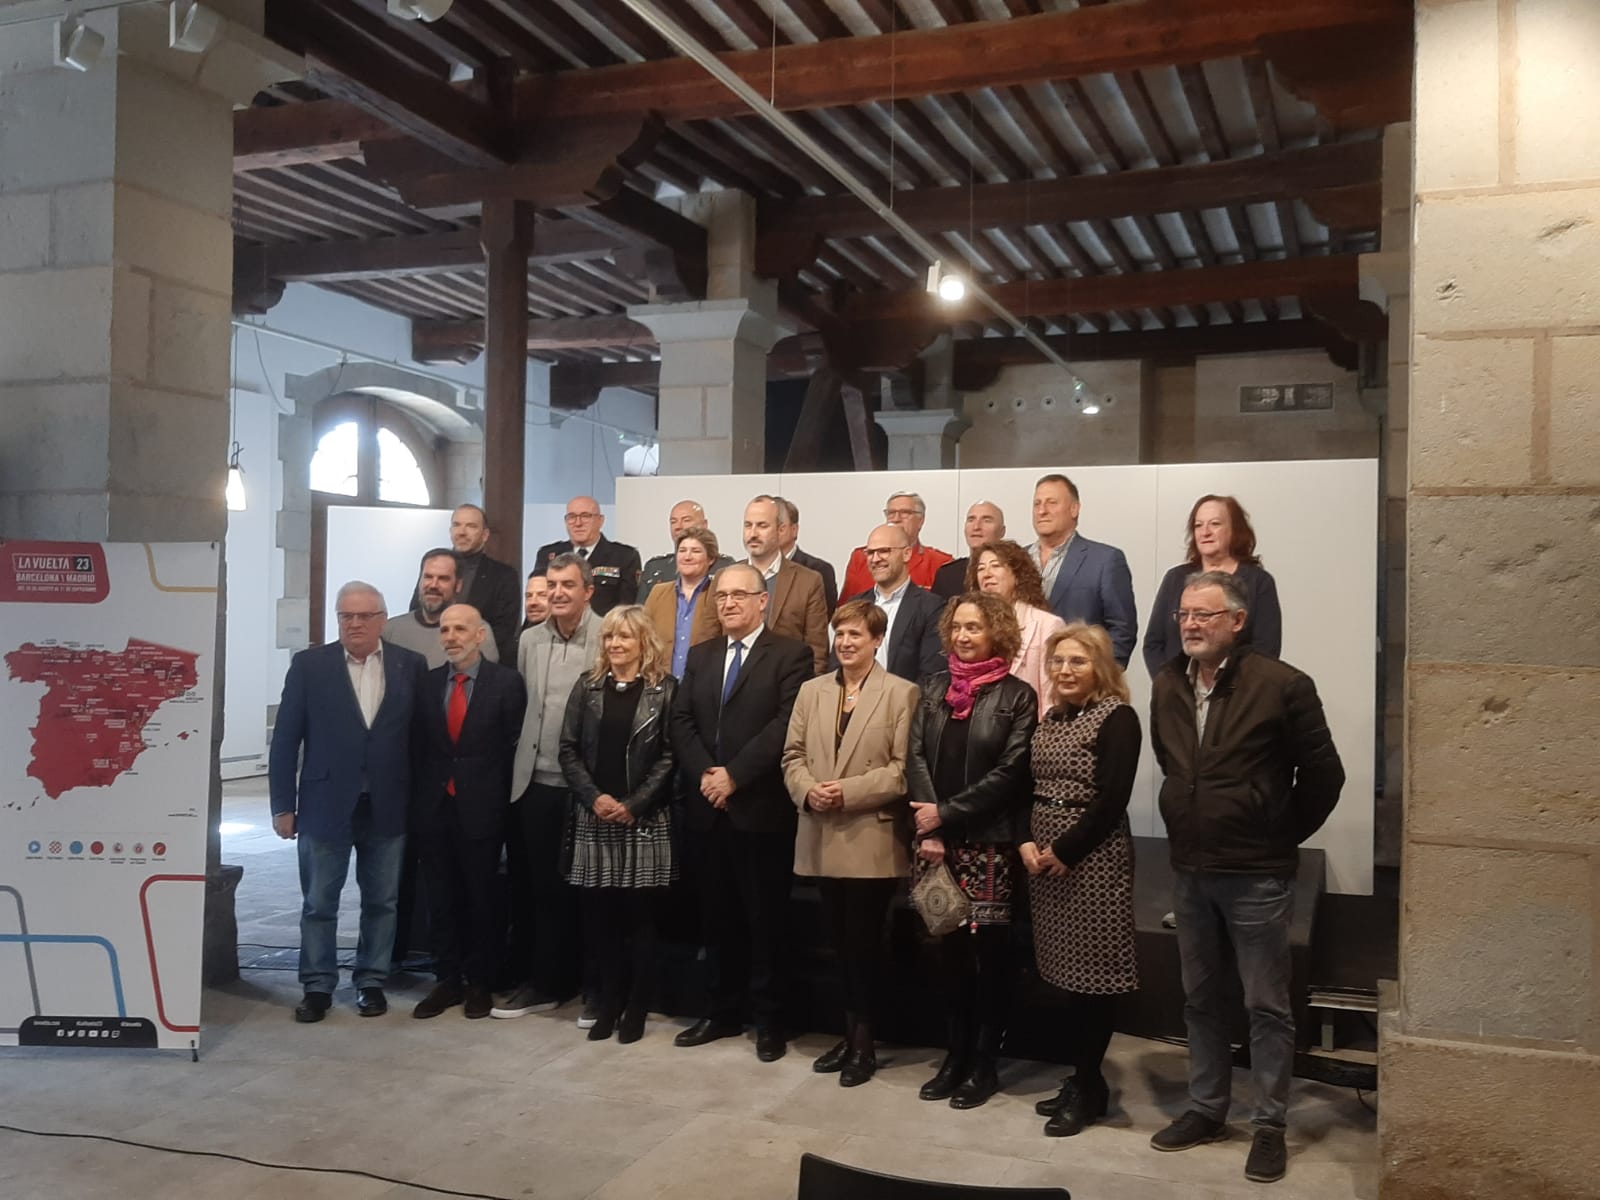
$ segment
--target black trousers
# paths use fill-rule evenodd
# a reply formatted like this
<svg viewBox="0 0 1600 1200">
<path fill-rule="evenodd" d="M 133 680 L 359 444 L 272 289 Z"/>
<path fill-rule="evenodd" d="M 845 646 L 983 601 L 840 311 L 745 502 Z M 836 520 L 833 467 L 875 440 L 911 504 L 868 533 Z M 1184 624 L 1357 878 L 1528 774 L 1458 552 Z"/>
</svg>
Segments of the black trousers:
<svg viewBox="0 0 1600 1200">
<path fill-rule="evenodd" d="M 512 959 L 523 966 L 523 978 L 548 996 L 563 1000 L 579 992 L 581 965 L 578 891 L 563 878 L 565 835 L 570 796 L 568 789 L 533 783 L 512 807 L 520 854 L 511 857 L 513 902 L 516 906 Z"/>
<path fill-rule="evenodd" d="M 586 981 L 604 1013 L 614 1018 L 625 1009 L 646 1013 L 654 993 L 657 970 L 657 915 L 667 899 L 667 888 L 580 888 L 586 958 L 592 963 L 593 975 Z"/>
<path fill-rule="evenodd" d="M 952 1042 L 950 1049 L 965 1052 L 975 1049 L 987 1054 L 997 1054 L 1007 1024 L 1015 981 L 1012 948 L 1012 929 L 1006 925 L 979 926 L 975 933 L 965 926 L 940 938 L 941 963 Z"/>
<path fill-rule="evenodd" d="M 1113 1032 L 1118 996 L 1110 994 L 1093 994 L 1066 992 L 1067 1014 L 1070 1032 L 1069 1060 L 1074 1067 L 1074 1077 L 1081 1081 L 1103 1081 L 1102 1066 Z"/>
<path fill-rule="evenodd" d="M 491 989 L 495 983 L 504 941 L 504 915 L 496 893 L 501 846 L 500 837 L 468 838 L 457 829 L 424 829 L 414 841 L 419 851 L 436 977 L 442 982 L 460 982 Z"/>
<path fill-rule="evenodd" d="M 735 830 L 725 812 L 718 811 L 711 829 L 689 834 L 690 861 L 701 903 L 703 936 L 709 957 L 710 1019 L 740 1024 L 747 1009 L 759 1027 L 780 1026 L 784 993 L 782 978 L 789 949 L 789 915 L 794 847 L 794 833 L 758 833 Z"/>
<path fill-rule="evenodd" d="M 852 878 L 818 877 L 817 881 L 826 927 L 839 972 L 846 1015 L 871 1024 L 877 1009 L 881 968 L 885 957 L 884 938 L 885 916 L 899 881 L 895 878 Z"/>
</svg>

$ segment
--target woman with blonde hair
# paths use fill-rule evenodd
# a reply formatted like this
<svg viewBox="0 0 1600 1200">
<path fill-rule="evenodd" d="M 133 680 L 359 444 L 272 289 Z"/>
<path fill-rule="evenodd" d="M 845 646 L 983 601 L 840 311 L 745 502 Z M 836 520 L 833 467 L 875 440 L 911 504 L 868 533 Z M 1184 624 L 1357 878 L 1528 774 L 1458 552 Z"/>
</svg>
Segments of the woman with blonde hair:
<svg viewBox="0 0 1600 1200">
<path fill-rule="evenodd" d="M 1013 605 L 1021 637 L 1020 646 L 1012 663 L 1012 673 L 1029 684 L 1039 698 L 1041 717 L 1048 707 L 1049 678 L 1044 661 L 1045 643 L 1066 624 L 1049 607 L 1044 594 L 1040 573 L 1026 549 L 1014 541 L 1002 539 L 984 545 L 974 552 L 968 566 L 966 589 L 995 595 Z"/>
<path fill-rule="evenodd" d="M 1107 1112 L 1110 1091 L 1101 1069 L 1115 1022 L 1115 997 L 1137 990 L 1133 901 L 1133 852 L 1127 813 L 1142 744 L 1140 723 L 1107 631 L 1081 622 L 1068 625 L 1047 642 L 1046 661 L 1050 682 L 1050 708 L 1032 736 L 1033 799 L 1028 835 L 1019 848 L 1029 881 L 1036 963 L 1040 977 L 1068 995 L 1072 1074 L 1054 1098 L 1039 1102 L 1037 1112 L 1050 1118 L 1044 1130 L 1048 1136 L 1072 1136 Z"/>
<path fill-rule="evenodd" d="M 674 760 L 666 724 L 676 689 L 666 651 L 642 606 L 630 605 L 610 610 L 600 623 L 600 648 L 594 668 L 574 686 L 567 704 L 558 755 L 572 798 L 566 880 L 580 889 L 585 940 L 598 990 L 599 1018 L 588 1034 L 589 1040 L 604 1040 L 617 1030 L 619 1042 L 635 1042 L 642 1036 L 656 970 L 656 915 L 677 872 L 672 842 L 670 799 Z"/>
</svg>

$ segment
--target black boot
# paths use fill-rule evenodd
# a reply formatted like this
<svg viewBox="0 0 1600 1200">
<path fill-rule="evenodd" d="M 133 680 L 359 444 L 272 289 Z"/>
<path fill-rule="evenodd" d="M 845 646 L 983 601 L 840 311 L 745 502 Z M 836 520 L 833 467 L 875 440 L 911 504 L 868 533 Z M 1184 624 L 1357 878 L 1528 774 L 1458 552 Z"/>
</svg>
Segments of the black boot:
<svg viewBox="0 0 1600 1200">
<path fill-rule="evenodd" d="M 1046 1136 L 1057 1137 L 1074 1136 L 1106 1114 L 1109 1103 L 1109 1088 L 1103 1077 L 1081 1071 L 1073 1077 L 1071 1092 L 1066 1102 L 1048 1121 L 1044 1130 Z"/>
<path fill-rule="evenodd" d="M 980 1030 L 972 1068 L 968 1077 L 950 1098 L 950 1107 L 958 1109 L 968 1109 L 982 1106 L 999 1090 L 998 1067 L 998 1054 L 1001 1037 L 1001 1031 L 993 1026 L 985 1026 Z"/>
<path fill-rule="evenodd" d="M 864 1020 L 857 1020 L 851 1029 L 848 1054 L 842 1066 L 840 1081 L 841 1087 L 856 1087 L 872 1078 L 877 1068 L 874 1046 L 870 1024 Z"/>
<path fill-rule="evenodd" d="M 958 1020 L 951 1020 L 948 1030 L 948 1051 L 936 1074 L 919 1091 L 919 1098 L 929 1101 L 944 1100 L 950 1098 L 965 1080 L 970 1070 L 972 1051 L 970 1035 L 965 1022 Z"/>
<path fill-rule="evenodd" d="M 854 1015 L 847 1012 L 845 1016 L 845 1026 L 844 1037 L 835 1045 L 813 1061 L 813 1071 L 817 1073 L 836 1073 L 841 1071 L 850 1052 L 856 1020 Z"/>
<path fill-rule="evenodd" d="M 1066 1106 L 1072 1098 L 1074 1090 L 1073 1078 L 1069 1076 L 1064 1079 L 1060 1088 L 1056 1094 L 1036 1102 L 1035 1107 L 1036 1114 L 1042 1117 L 1052 1117 Z"/>
</svg>

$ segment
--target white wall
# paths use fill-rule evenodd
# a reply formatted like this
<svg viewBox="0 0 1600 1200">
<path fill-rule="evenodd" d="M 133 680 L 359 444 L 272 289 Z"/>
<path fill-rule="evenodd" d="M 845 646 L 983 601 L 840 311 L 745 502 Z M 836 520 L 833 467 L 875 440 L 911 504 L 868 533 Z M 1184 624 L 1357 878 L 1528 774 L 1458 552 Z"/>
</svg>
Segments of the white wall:
<svg viewBox="0 0 1600 1200">
<path fill-rule="evenodd" d="M 1276 579 L 1284 613 L 1283 657 L 1315 679 L 1348 777 L 1342 801 L 1326 827 L 1308 844 L 1328 850 L 1331 890 L 1358 893 L 1371 892 L 1375 721 L 1377 465 L 1374 460 L 1324 460 L 1305 462 L 1100 466 L 1067 469 L 1082 494 L 1082 533 L 1120 547 L 1129 558 L 1142 632 L 1160 577 L 1183 558 L 1185 520 L 1195 497 L 1208 492 L 1236 494 L 1251 515 L 1265 563 Z M 1007 515 L 1009 535 L 1024 543 L 1031 541 L 1031 496 L 1038 469 L 1022 469 L 926 471 L 896 478 L 882 473 L 634 478 L 619 480 L 615 537 L 643 546 L 666 545 L 666 512 L 677 499 L 696 498 L 705 506 L 713 532 L 738 557 L 743 506 L 752 494 L 775 491 L 793 499 L 802 511 L 802 546 L 842 568 L 851 551 L 880 520 L 884 498 L 898 486 L 913 486 L 929 505 L 923 542 L 964 554 L 961 527 L 966 507 L 981 498 L 999 504 Z M 1147 750 L 1129 815 L 1136 834 L 1159 837 L 1163 831 L 1155 802 L 1157 775 Z M 1148 712 L 1149 679 L 1137 650 L 1128 677 L 1142 720 Z"/>
</svg>

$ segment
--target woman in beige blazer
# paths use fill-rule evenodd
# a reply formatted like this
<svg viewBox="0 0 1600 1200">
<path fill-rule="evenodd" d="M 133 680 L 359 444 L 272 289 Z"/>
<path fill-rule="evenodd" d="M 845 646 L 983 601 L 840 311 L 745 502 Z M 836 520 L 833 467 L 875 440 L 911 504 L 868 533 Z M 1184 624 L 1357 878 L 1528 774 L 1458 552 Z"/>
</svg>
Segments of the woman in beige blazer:
<svg viewBox="0 0 1600 1200">
<path fill-rule="evenodd" d="M 904 772 L 911 716 L 919 693 L 915 684 L 889 674 L 875 658 L 887 634 L 886 612 L 868 600 L 854 600 L 841 605 L 832 618 L 837 670 L 804 683 L 792 711 L 783 760 L 786 786 L 799 811 L 794 873 L 817 878 L 827 927 L 843 977 L 846 1037 L 813 1064 L 818 1073 L 839 1073 L 842 1087 L 864 1084 L 877 1070 L 871 1028 L 887 907 L 900 880 L 908 875 L 910 831 Z"/>
</svg>

